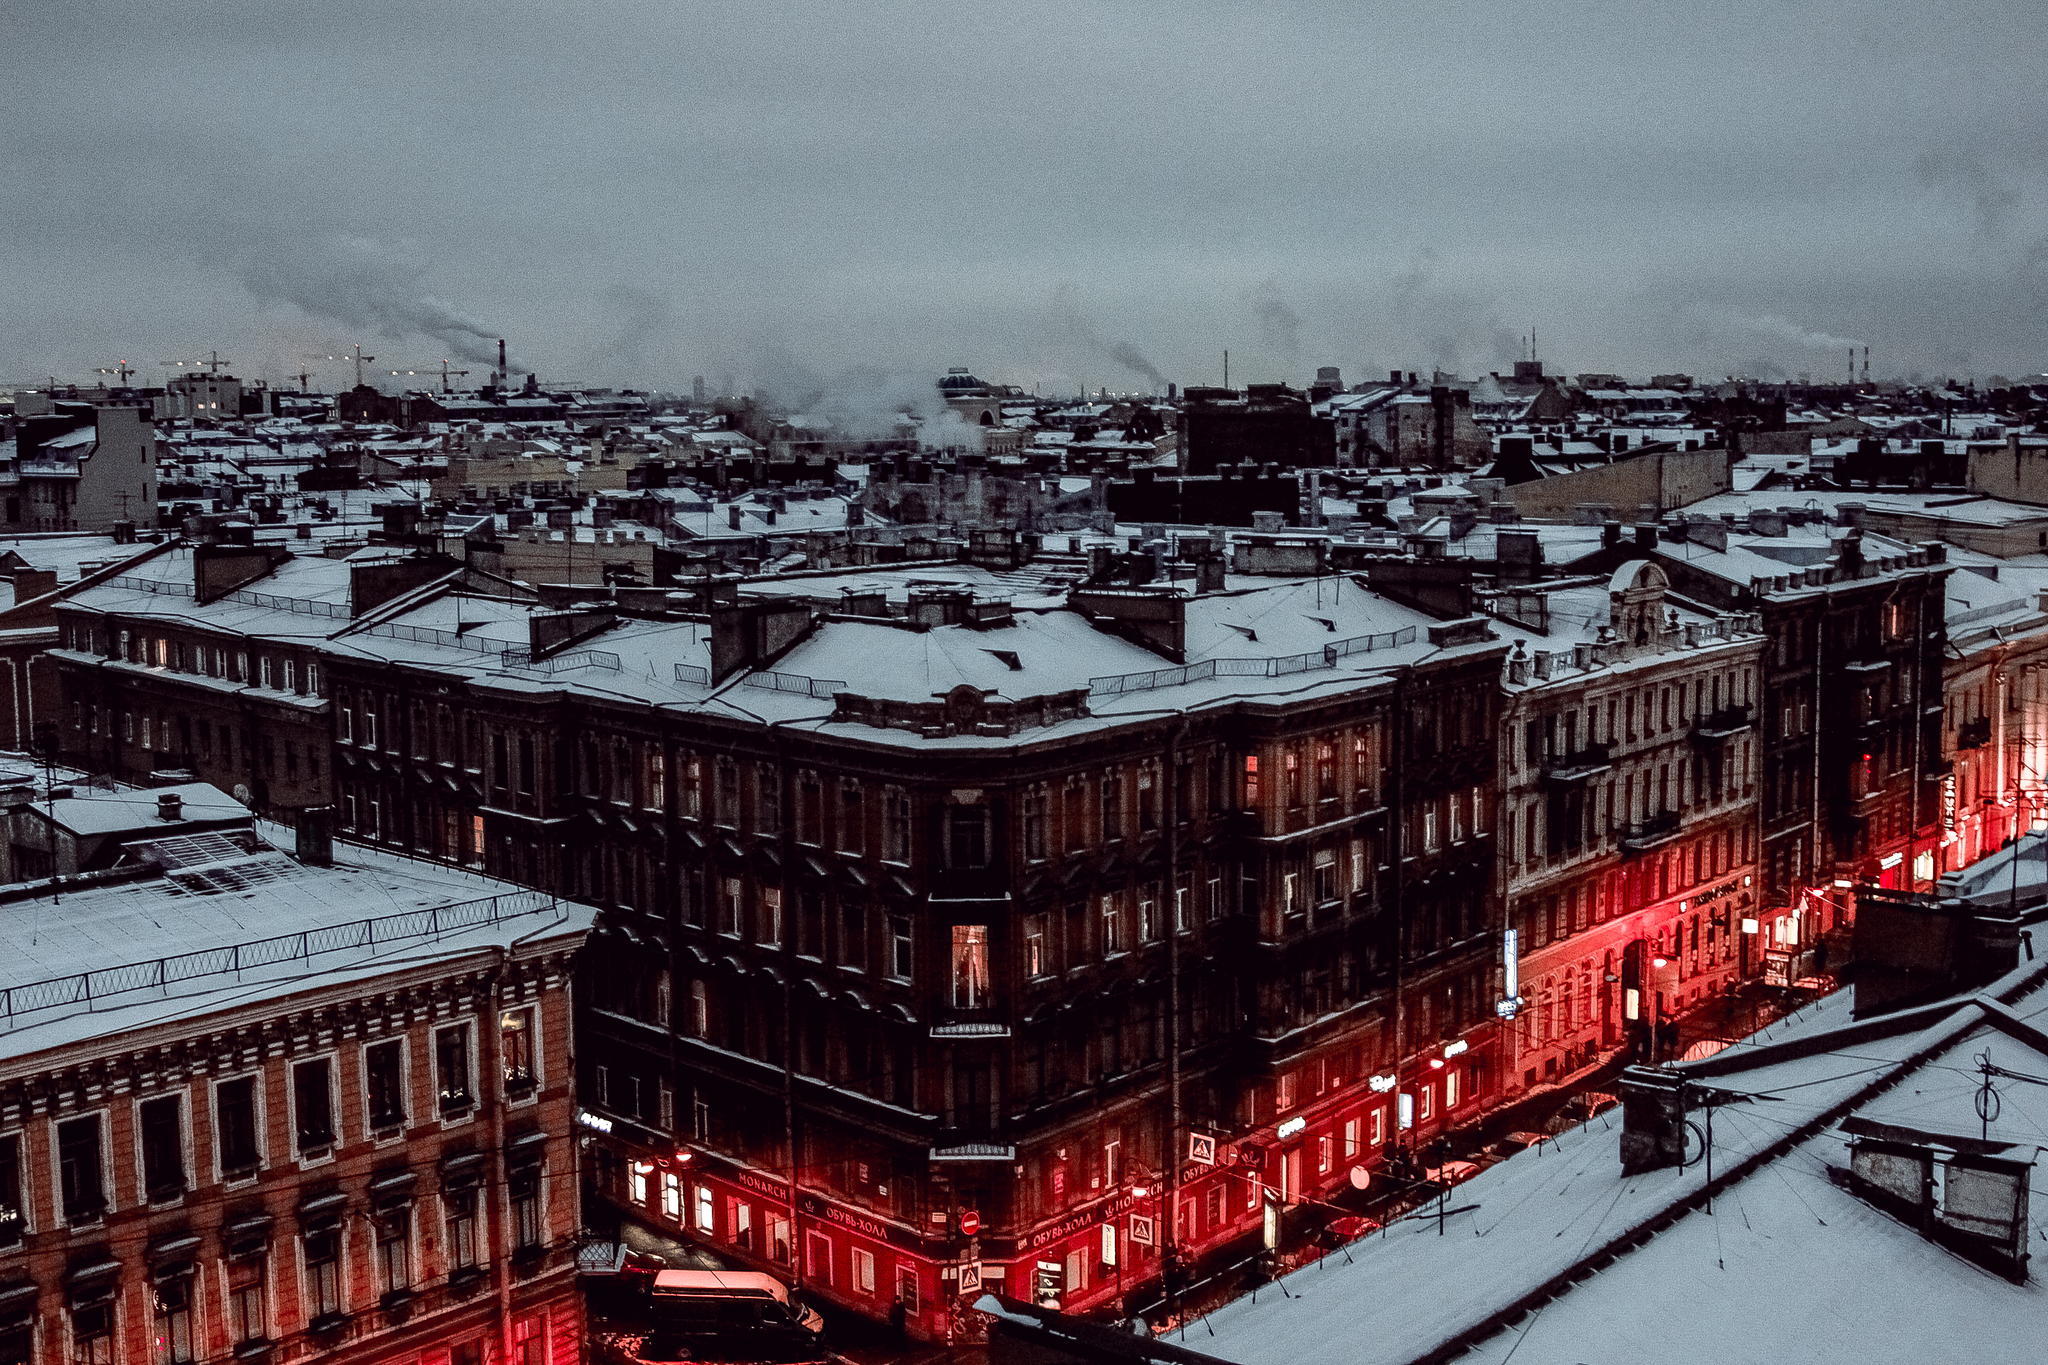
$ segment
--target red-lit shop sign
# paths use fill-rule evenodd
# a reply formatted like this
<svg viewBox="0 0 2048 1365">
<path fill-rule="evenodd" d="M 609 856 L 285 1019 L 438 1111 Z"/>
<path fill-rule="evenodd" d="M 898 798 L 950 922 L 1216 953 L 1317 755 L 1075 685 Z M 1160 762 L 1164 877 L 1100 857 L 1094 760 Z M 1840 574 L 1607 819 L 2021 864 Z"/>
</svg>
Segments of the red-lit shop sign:
<svg viewBox="0 0 2048 1365">
<path fill-rule="evenodd" d="M 912 1233 L 894 1226 L 884 1221 L 828 1202 L 814 1195 L 807 1194 L 802 1197 L 801 1210 L 806 1217 L 840 1226 L 873 1240 L 885 1242 L 915 1250 L 922 1250 L 923 1240 Z"/>
<path fill-rule="evenodd" d="M 742 1168 L 732 1168 L 727 1173 L 728 1178 L 738 1185 L 760 1195 L 786 1205 L 789 1201 L 789 1191 L 785 1182 Z"/>
<path fill-rule="evenodd" d="M 1043 1227 L 1016 1241 L 1017 1251 L 1022 1252 L 1033 1251 L 1081 1232 L 1094 1224 L 1106 1221 L 1127 1211 L 1133 1205 L 1133 1197 L 1127 1190 L 1084 1211 L 1075 1213 Z"/>
</svg>

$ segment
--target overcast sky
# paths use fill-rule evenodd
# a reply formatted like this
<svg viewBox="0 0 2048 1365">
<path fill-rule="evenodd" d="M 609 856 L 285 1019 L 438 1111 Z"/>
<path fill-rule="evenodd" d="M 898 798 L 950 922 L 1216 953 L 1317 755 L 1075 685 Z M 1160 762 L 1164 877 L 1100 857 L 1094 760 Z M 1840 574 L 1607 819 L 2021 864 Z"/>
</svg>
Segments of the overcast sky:
<svg viewBox="0 0 2048 1365">
<path fill-rule="evenodd" d="M 275 378 L 360 340 L 384 368 L 485 357 L 495 336 L 547 381 L 652 385 L 918 382 L 951 363 L 1030 387 L 1216 382 L 1228 347 L 1234 380 L 1304 379 L 1330 363 L 1351 382 L 1390 368 L 1506 369 L 1529 327 L 1553 369 L 1836 376 L 1867 342 L 1874 375 L 2048 370 L 2048 104 L 2039 87 L 2048 27 L 2037 3 L 1364 4 L 1332 1 L 932 4 L 909 0 L 480 4 L 0 1 L 0 382 L 90 378 L 94 366 L 191 358 L 217 347 L 242 375 Z"/>
</svg>

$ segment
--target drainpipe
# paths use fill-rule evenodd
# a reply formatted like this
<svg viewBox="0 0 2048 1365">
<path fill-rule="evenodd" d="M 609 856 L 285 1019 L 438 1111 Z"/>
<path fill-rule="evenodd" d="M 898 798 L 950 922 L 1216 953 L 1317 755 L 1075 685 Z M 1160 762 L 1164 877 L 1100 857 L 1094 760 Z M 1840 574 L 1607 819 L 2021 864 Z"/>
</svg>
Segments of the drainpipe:
<svg viewBox="0 0 2048 1365">
<path fill-rule="evenodd" d="M 1182 797 L 1179 780 L 1178 749 L 1186 728 L 1185 718 L 1176 718 L 1168 729 L 1163 747 L 1160 783 L 1168 900 L 1168 1123 L 1164 1161 L 1167 1178 L 1162 1276 L 1179 1273 L 1175 1267 L 1180 1254 L 1178 1235 L 1178 1198 L 1182 1175 L 1183 1094 L 1181 1017 L 1182 1013 L 1181 967 L 1179 815 Z M 1188 910 L 1191 931 L 1194 911 L 1191 885 Z"/>
<path fill-rule="evenodd" d="M 480 1081 L 490 1095 L 484 1108 L 488 1138 L 484 1185 L 479 1197 L 486 1206 L 489 1221 L 493 1288 L 496 1305 L 500 1359 L 511 1362 L 515 1357 L 512 1287 L 508 1264 L 512 1247 L 511 1217 L 500 1192 L 510 1193 L 505 1156 L 505 1108 L 498 1022 L 499 1002 L 510 953 L 502 944 L 494 949 L 496 960 L 479 985 Z M 572 1136 L 569 1146 L 570 1176 L 580 1181 L 580 1173 L 575 1170 L 576 1144 Z M 536 1063 L 545 1032 L 539 1027 L 536 1013 Z"/>
</svg>

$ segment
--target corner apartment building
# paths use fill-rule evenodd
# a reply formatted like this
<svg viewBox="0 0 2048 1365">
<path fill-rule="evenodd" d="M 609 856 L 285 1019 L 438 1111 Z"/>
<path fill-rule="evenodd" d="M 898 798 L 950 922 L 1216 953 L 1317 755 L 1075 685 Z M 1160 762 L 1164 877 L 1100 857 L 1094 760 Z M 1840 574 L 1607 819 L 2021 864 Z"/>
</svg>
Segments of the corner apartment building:
<svg viewBox="0 0 2048 1365">
<path fill-rule="evenodd" d="M 593 956 L 582 1046 L 586 1125 L 602 1135 L 591 1193 L 628 1217 L 793 1276 L 827 1299 L 943 1340 L 958 1297 L 984 1280 L 1079 1307 L 1159 1283 L 1168 1263 L 1250 1240 L 1380 1163 L 1389 1144 L 1422 1142 L 1493 1093 L 1492 775 L 1500 652 L 1482 620 L 1440 622 L 1333 577 L 1198 594 L 1097 584 L 1037 613 L 939 591 L 902 621 L 819 619 L 800 602 L 745 602 L 674 612 L 659 591 L 559 609 L 433 587 L 327 643 L 341 826 L 353 835 L 593 899 L 610 910 Z"/>
<path fill-rule="evenodd" d="M 373 854 L 333 867 L 295 862 L 244 832 L 189 832 L 171 818 L 124 865 L 55 887 L 36 883 L 2 892 L 0 974 L 0 1362 L 319 1360 L 365 1365 L 500 1361 L 554 1365 L 581 1360 L 582 1310 L 574 1275 L 577 1216 L 569 971 L 593 913 L 543 896 Z"/>
</svg>

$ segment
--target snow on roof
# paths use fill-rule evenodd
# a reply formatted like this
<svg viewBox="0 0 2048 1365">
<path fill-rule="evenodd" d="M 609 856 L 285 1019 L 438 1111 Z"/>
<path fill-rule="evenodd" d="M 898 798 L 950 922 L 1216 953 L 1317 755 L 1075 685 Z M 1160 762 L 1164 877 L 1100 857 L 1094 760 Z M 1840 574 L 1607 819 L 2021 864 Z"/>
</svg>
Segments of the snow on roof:
<svg viewBox="0 0 2048 1365">
<path fill-rule="evenodd" d="M 1704 1163 L 1622 1176 L 1619 1109 L 1520 1153 L 1456 1188 L 1442 1236 L 1427 1210 L 1286 1277 L 1286 1291 L 1237 1301 L 1169 1338 L 1240 1365 L 1370 1365 L 1413 1360 L 1468 1332 L 1481 1334 L 1464 1358 L 1486 1361 L 1756 1360 L 2033 1360 L 2048 1326 L 2048 1285 L 2014 1284 L 1964 1261 L 1837 1185 L 1827 1172 L 1847 1159 L 1837 1124 L 1846 1116 L 1976 1137 L 1974 1054 L 1988 1049 L 1998 1065 L 2039 1076 L 2048 1065 L 2048 1041 L 2025 1022 L 2048 1012 L 2048 964 L 2030 962 L 1983 994 L 1859 1025 L 1843 992 L 1804 1016 L 1705 1061 L 1674 1068 L 1747 1100 L 1712 1109 L 1716 1176 L 1755 1163 L 1703 1208 Z M 2028 1160 L 2048 1133 L 2015 1084 L 1987 1133 Z M 1491 1316 L 1563 1279 L 1553 1295 L 1503 1328 Z M 2032 1224 L 2042 1226 L 2048 1198 L 2035 1181 Z"/>
<path fill-rule="evenodd" d="M 472 953 L 588 931 L 596 912 L 484 878 L 387 856 L 370 860 L 341 847 L 333 867 L 304 866 L 261 844 L 239 857 L 192 865 L 185 876 L 62 888 L 61 893 L 12 900 L 0 906 L 0 1064 L 15 1069 L 40 1051 L 135 1029 L 161 1030 L 271 997 L 289 996 Z M 239 971 L 220 972 L 212 950 L 265 943 L 270 951 L 244 947 Z M 37 982 L 70 985 L 83 973 L 94 973 L 92 993 L 37 986 Z M 300 945 L 295 937 L 314 930 L 318 942 Z M 150 972 L 123 972 L 130 964 L 149 964 Z M 379 921 L 374 936 L 363 928 L 370 918 Z M 177 969 L 157 974 L 158 959 Z"/>
<path fill-rule="evenodd" d="M 196 782 L 139 790 L 91 791 L 34 805 L 33 810 L 47 813 L 57 826 L 83 837 L 143 831 L 160 834 L 177 834 L 180 824 L 250 819 L 249 808 L 211 784 Z M 181 821 L 174 822 L 159 818 L 159 796 L 174 795 L 181 800 Z"/>
<path fill-rule="evenodd" d="M 343 560 L 301 555 L 286 559 L 271 572 L 221 599 L 200 606 L 193 595 L 193 548 L 180 544 L 128 568 L 126 572 L 78 592 L 69 599 L 69 606 L 136 617 L 181 619 L 232 633 L 289 638 L 330 635 L 348 620 L 351 566 Z"/>
</svg>

